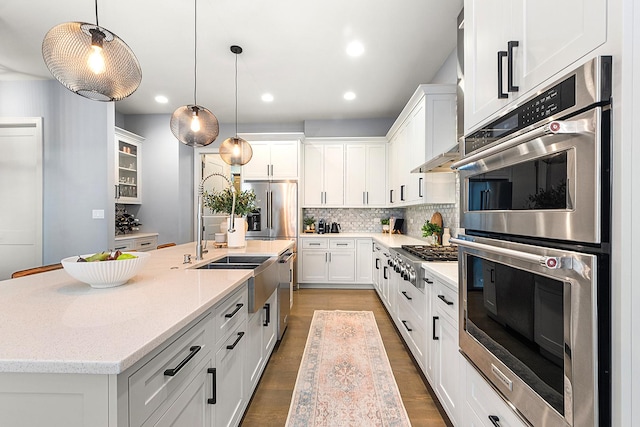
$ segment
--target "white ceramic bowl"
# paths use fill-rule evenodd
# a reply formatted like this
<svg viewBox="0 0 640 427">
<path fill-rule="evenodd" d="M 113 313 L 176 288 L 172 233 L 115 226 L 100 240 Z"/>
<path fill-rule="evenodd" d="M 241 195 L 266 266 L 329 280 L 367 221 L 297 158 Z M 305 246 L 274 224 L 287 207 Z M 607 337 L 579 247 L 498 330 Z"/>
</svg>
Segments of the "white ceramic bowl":
<svg viewBox="0 0 640 427">
<path fill-rule="evenodd" d="M 88 284 L 94 288 L 107 288 L 119 286 L 125 283 L 131 278 L 136 275 L 149 258 L 150 254 L 142 252 L 123 252 L 129 253 L 137 257 L 129 259 L 106 261 L 84 262 L 77 262 L 78 256 L 69 257 L 61 260 L 64 270 L 75 279 Z M 91 253 L 86 255 L 80 255 L 84 258 L 91 256 Z"/>
</svg>

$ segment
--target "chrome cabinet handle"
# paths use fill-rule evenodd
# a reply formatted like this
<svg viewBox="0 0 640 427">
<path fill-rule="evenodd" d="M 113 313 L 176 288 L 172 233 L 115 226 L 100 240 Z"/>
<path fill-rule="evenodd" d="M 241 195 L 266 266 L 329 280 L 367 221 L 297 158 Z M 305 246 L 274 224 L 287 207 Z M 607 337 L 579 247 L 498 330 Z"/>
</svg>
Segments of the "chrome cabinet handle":
<svg viewBox="0 0 640 427">
<path fill-rule="evenodd" d="M 498 51 L 497 53 L 498 69 L 497 67 L 498 87 L 498 98 L 501 99 L 508 98 L 508 94 L 502 91 L 503 81 L 503 59 L 508 56 L 508 51 Z"/>
<path fill-rule="evenodd" d="M 513 73 L 514 64 L 513 49 L 519 46 L 519 41 L 508 41 L 508 55 L 507 53 L 508 60 L 508 92 L 519 92 L 519 87 L 514 85 L 513 83 L 514 71 Z"/>
<path fill-rule="evenodd" d="M 213 375 L 212 380 L 212 397 L 208 399 L 207 398 L 207 403 L 210 404 L 216 404 L 217 399 L 216 386 L 216 368 L 208 368 L 206 372 Z"/>
<path fill-rule="evenodd" d="M 568 257 L 550 257 L 537 255 L 510 249 L 496 247 L 480 243 L 455 238 L 451 238 L 450 242 L 458 244 L 460 246 L 477 249 L 496 254 L 507 256 L 528 262 L 540 265 L 550 269 L 572 269 L 572 258 Z"/>
<path fill-rule="evenodd" d="M 190 352 L 185 359 L 182 360 L 175 368 L 167 369 L 163 372 L 165 376 L 175 376 L 200 350 L 202 346 L 191 346 L 189 350 Z"/>
<path fill-rule="evenodd" d="M 418 197 L 422 198 L 423 196 L 423 190 L 422 185 L 423 181 L 423 177 L 420 177 L 418 180 L 418 193 L 419 191 Z"/>
</svg>

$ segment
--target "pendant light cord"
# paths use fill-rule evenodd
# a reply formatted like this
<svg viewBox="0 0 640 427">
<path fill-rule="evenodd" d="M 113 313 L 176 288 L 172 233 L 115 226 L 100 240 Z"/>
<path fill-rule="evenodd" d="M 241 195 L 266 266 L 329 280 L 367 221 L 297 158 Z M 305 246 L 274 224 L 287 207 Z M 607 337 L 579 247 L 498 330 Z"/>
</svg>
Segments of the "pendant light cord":
<svg viewBox="0 0 640 427">
<path fill-rule="evenodd" d="M 96 22 L 96 26 L 99 27 L 98 14 L 98 7 L 97 0 L 95 0 L 95 6 Z"/>
<path fill-rule="evenodd" d="M 237 84 L 238 76 L 238 69 L 237 65 L 238 59 L 238 54 L 236 54 L 235 57 L 235 133 L 236 139 L 238 136 L 238 82 Z"/>
<path fill-rule="evenodd" d="M 194 105 L 197 105 L 197 0 L 194 0 Z"/>
</svg>

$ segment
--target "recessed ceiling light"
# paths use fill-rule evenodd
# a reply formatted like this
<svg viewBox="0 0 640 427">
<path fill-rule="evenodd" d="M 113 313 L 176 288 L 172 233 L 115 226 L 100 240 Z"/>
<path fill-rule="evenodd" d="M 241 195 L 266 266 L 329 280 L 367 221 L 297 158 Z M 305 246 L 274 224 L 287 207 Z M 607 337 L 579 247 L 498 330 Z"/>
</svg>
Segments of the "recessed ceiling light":
<svg viewBox="0 0 640 427">
<path fill-rule="evenodd" d="M 261 98 L 263 102 L 272 102 L 274 99 L 273 95 L 269 93 L 266 93 L 262 95 Z"/>
<path fill-rule="evenodd" d="M 356 94 L 354 92 L 348 91 L 350 92 L 346 92 L 343 96 L 345 100 L 354 100 L 356 98 Z"/>
<path fill-rule="evenodd" d="M 157 95 L 155 98 L 155 101 L 159 103 L 164 104 L 168 103 L 168 98 L 165 96 L 161 95 Z"/>
<path fill-rule="evenodd" d="M 361 42 L 357 41 L 353 41 L 347 45 L 346 51 L 349 56 L 356 57 L 362 55 L 364 52 L 364 47 Z"/>
</svg>

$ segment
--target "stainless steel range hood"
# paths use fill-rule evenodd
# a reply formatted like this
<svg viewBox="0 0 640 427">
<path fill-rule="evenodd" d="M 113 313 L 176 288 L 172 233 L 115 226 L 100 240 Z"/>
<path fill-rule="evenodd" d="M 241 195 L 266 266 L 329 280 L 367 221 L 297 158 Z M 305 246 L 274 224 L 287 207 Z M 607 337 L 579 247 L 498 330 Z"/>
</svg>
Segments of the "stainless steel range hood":
<svg viewBox="0 0 640 427">
<path fill-rule="evenodd" d="M 460 159 L 457 145 L 453 149 L 448 152 L 440 154 L 429 160 L 415 169 L 411 170 L 411 173 L 418 173 L 441 172 L 454 172 L 450 167 L 453 163 Z"/>
</svg>

